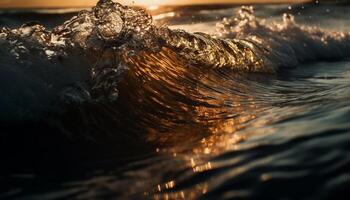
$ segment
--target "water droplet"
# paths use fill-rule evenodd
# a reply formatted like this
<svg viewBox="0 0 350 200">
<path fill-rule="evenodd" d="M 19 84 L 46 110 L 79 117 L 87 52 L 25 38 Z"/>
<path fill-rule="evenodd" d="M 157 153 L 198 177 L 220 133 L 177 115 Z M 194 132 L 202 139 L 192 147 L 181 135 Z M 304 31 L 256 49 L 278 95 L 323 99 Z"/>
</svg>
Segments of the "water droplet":
<svg viewBox="0 0 350 200">
<path fill-rule="evenodd" d="M 103 20 L 99 26 L 98 24 L 98 31 L 101 37 L 106 40 L 113 40 L 117 38 L 120 34 L 123 28 L 123 24 L 124 24 L 123 20 L 121 18 L 118 13 L 114 12 L 107 14 L 107 16 L 102 18 L 104 19 Z"/>
</svg>

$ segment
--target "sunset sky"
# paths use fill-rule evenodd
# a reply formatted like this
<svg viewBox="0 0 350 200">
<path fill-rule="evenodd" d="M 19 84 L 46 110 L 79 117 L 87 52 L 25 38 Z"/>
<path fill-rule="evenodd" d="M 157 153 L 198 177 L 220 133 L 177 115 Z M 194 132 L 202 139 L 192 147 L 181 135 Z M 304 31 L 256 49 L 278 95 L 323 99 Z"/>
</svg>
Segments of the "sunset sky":
<svg viewBox="0 0 350 200">
<path fill-rule="evenodd" d="M 88 7 L 92 6 L 96 4 L 97 0 L 0 0 L 0 8 L 18 8 L 29 7 L 33 8 L 52 7 Z M 188 4 L 221 3 L 247 3 L 251 2 L 260 3 L 270 2 L 272 3 L 289 2 L 293 2 L 298 3 L 308 1 L 306 0 L 250 0 L 119 0 L 118 2 L 125 4 L 133 4 L 132 2 L 138 5 L 151 5 L 174 4 Z"/>
</svg>

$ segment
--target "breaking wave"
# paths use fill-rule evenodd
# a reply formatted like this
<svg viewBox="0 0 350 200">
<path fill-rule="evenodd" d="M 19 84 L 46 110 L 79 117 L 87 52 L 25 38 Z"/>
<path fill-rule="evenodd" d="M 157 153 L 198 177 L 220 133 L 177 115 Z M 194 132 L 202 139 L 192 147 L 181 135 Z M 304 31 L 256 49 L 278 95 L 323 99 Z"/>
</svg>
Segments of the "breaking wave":
<svg viewBox="0 0 350 200">
<path fill-rule="evenodd" d="M 152 98 L 151 107 L 161 103 L 164 113 L 176 113 L 176 119 L 181 121 L 178 112 L 188 112 L 189 105 L 217 106 L 219 105 L 208 105 L 204 95 L 191 93 L 191 88 L 206 84 L 200 77 L 210 74 L 217 75 L 216 79 L 220 80 L 224 76 L 236 76 L 243 73 L 256 73 L 275 74 L 303 63 L 316 61 L 345 59 L 350 53 L 350 37 L 348 33 L 327 31 L 317 28 L 298 25 L 292 15 L 284 14 L 282 23 L 268 23 L 256 17 L 252 7 L 243 7 L 231 18 L 226 18 L 217 24 L 216 34 L 192 33 L 181 30 L 174 30 L 164 26 L 156 26 L 152 21 L 152 17 L 143 10 L 125 6 L 108 0 L 99 2 L 91 11 L 83 11 L 61 25 L 49 30 L 39 24 L 27 23 L 17 29 L 0 29 L 1 78 L 0 93 L 0 120 L 5 121 L 32 120 L 37 121 L 58 118 L 72 110 L 96 106 L 105 107 L 113 118 L 125 118 L 124 114 L 120 114 L 123 106 L 130 104 L 128 112 L 141 113 L 145 110 L 133 110 L 137 103 L 142 99 Z M 87 123 L 98 121 L 84 117 Z M 156 91 L 156 94 L 147 94 L 147 91 Z M 119 98 L 125 100 L 118 105 Z M 94 113 L 93 109 L 86 112 Z M 176 98 L 178 102 L 171 100 Z M 120 90 L 124 91 L 122 96 Z M 206 98 L 210 98 L 210 93 Z"/>
</svg>

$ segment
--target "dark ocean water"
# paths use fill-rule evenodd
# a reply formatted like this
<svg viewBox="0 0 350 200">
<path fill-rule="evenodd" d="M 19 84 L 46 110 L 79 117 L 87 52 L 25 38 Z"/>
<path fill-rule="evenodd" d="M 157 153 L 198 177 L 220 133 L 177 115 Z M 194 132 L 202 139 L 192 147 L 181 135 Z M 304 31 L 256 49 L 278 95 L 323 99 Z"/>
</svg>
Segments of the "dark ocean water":
<svg viewBox="0 0 350 200">
<path fill-rule="evenodd" d="M 345 5 L 324 4 L 308 5 L 258 5 L 253 8 L 236 6 L 167 7 L 152 11 L 155 27 L 169 26 L 170 31 L 149 27 L 149 20 L 141 13 L 118 8 L 118 16 L 101 16 L 105 21 L 91 22 L 89 16 L 80 14 L 78 19 L 50 33 L 38 29 L 39 39 L 25 26 L 12 33 L 6 31 L 0 32 L 0 74 L 1 78 L 0 93 L 1 144 L 0 199 L 348 199 L 350 188 L 350 65 L 349 7 Z M 0 26 L 15 28 L 27 21 L 34 20 L 45 24 L 48 32 L 77 13 L 50 14 L 32 13 L 4 13 L 0 15 Z M 96 38 L 84 40 L 84 32 L 93 35 L 97 29 L 104 40 L 103 46 Z M 129 37 L 115 36 L 113 31 L 119 30 Z M 84 52 L 93 57 L 98 54 L 92 65 Z M 120 28 L 120 18 L 126 25 Z M 90 32 L 90 26 L 99 28 Z"/>
</svg>

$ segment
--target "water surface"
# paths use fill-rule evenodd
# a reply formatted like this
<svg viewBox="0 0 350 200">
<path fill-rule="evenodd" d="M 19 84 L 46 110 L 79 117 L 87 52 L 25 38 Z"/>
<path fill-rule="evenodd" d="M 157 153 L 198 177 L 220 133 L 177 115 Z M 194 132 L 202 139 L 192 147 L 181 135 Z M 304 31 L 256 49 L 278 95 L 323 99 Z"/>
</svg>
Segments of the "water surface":
<svg viewBox="0 0 350 200">
<path fill-rule="evenodd" d="M 105 199 L 344 199 L 349 190 L 350 180 L 349 170 L 350 166 L 350 72 L 348 28 L 349 22 L 348 6 L 327 4 L 323 5 L 260 5 L 253 8 L 236 6 L 163 8 L 153 15 L 155 26 L 168 26 L 171 30 L 182 29 L 187 31 L 161 32 L 166 39 L 165 45 L 158 49 L 154 41 L 141 31 L 129 40 L 133 42 L 127 54 L 121 56 L 127 68 L 113 67 L 120 63 L 103 54 L 95 64 L 103 63 L 104 69 L 117 69 L 103 73 L 96 68 L 98 76 L 93 76 L 92 81 L 86 81 L 89 73 L 83 71 L 89 64 L 74 60 L 81 55 L 70 54 L 62 59 L 63 67 L 56 61 L 50 66 L 32 53 L 28 60 L 39 59 L 30 64 L 23 63 L 7 68 L 12 59 L 6 59 L 0 66 L 5 75 L 0 90 L 2 106 L 1 125 L 3 131 L 1 143 L 5 157 L 5 165 L 0 177 L 2 184 L 0 198 L 33 199 L 84 199 L 88 198 Z M 17 18 L 5 17 L 1 19 L 2 26 L 16 27 L 21 21 L 10 21 Z M 68 19 L 67 14 L 56 14 L 54 18 L 57 26 Z M 44 45 L 39 47 L 50 51 L 44 56 L 55 56 L 55 51 Z M 141 28 L 149 22 L 140 14 L 140 18 Z M 35 79 L 21 73 L 29 67 L 29 74 L 35 74 Z M 39 20 L 46 14 L 34 14 Z M 108 85 L 108 92 L 100 85 Z M 156 49 L 149 52 L 148 45 Z M 37 76 L 36 65 L 41 74 Z"/>
</svg>

